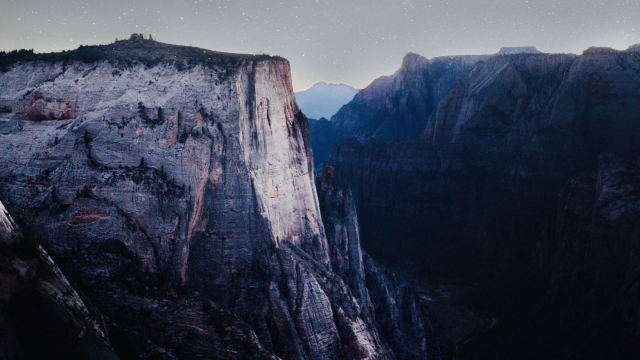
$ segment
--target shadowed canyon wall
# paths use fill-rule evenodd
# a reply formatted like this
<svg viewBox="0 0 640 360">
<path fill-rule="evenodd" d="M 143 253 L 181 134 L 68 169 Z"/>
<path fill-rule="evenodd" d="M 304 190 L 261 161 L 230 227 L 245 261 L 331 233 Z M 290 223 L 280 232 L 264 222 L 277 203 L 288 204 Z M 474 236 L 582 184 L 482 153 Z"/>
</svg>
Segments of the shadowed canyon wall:
<svg viewBox="0 0 640 360">
<path fill-rule="evenodd" d="M 592 205 L 579 205 L 598 195 L 586 174 L 597 173 L 605 153 L 620 159 L 635 159 L 640 153 L 640 55 L 633 47 L 624 52 L 605 48 L 590 48 L 581 55 L 514 53 L 477 58 L 467 67 L 457 69 L 458 58 L 448 58 L 450 75 L 439 77 L 453 79 L 438 96 L 428 90 L 443 85 L 429 77 L 423 84 L 409 82 L 431 72 L 434 60 L 414 60 L 416 55 L 407 55 L 400 70 L 390 78 L 382 78 L 363 90 L 331 120 L 331 129 L 349 129 L 344 133 L 336 130 L 329 143 L 334 143 L 330 161 L 334 167 L 336 183 L 352 189 L 357 206 L 365 249 L 384 262 L 434 281 L 475 287 L 468 300 L 480 314 L 499 318 L 537 302 L 553 283 L 544 309 L 578 308 L 566 320 L 574 330 L 586 325 L 583 340 L 604 322 L 575 314 L 592 310 L 598 320 L 604 318 L 615 300 L 605 295 L 606 290 L 588 285 L 577 290 L 574 277 L 562 275 L 571 267 L 576 272 L 592 274 L 597 271 L 593 262 L 572 260 L 595 256 L 596 240 L 588 235 L 595 225 L 590 220 Z M 551 354 L 574 359 L 584 355 L 616 358 L 605 341 L 591 342 L 609 350 L 594 352 L 586 340 Z M 381 99 L 398 99 L 398 104 L 414 103 L 417 97 L 432 107 L 395 107 L 377 124 L 378 115 L 367 109 L 387 103 Z M 601 301 L 602 307 L 567 301 L 560 289 L 568 288 L 586 294 L 591 289 L 590 301 Z M 579 181 L 572 192 L 588 194 L 580 198 L 574 215 L 561 202 L 571 181 Z M 609 226 L 599 240 L 614 247 L 620 236 L 633 243 L 632 233 L 622 235 Z M 622 328 L 631 329 L 636 317 L 625 307 Z M 394 129 L 408 128 L 403 124 L 410 118 L 417 128 L 399 135 Z M 615 173 L 608 182 L 628 181 L 625 174 Z M 609 256 L 609 266 L 619 261 L 627 265 L 630 260 Z M 392 85 L 390 79 L 410 85 L 411 91 Z M 504 336 L 493 343 L 498 350 L 506 343 Z M 634 338 L 635 330 L 624 330 L 623 338 Z M 613 277 L 634 271 L 635 263 Z M 381 94 L 366 101 L 365 94 Z M 574 292 L 572 300 L 582 297 Z"/>
</svg>

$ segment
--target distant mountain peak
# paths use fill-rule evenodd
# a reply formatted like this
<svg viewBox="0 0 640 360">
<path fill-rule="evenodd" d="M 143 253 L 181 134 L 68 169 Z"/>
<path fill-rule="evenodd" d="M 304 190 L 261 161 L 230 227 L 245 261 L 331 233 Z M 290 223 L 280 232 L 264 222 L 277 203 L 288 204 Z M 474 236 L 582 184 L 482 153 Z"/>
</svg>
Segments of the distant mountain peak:
<svg viewBox="0 0 640 360">
<path fill-rule="evenodd" d="M 341 84 L 327 83 L 322 81 L 315 84 L 307 90 L 295 93 L 296 101 L 299 107 L 308 118 L 319 119 L 323 117 L 329 119 L 333 115 L 344 105 L 351 101 L 355 95 L 359 90 L 345 84 Z"/>
<path fill-rule="evenodd" d="M 412 52 L 408 52 L 404 57 L 402 61 L 401 69 L 405 69 L 410 68 L 424 66 L 429 63 L 429 59 L 421 55 Z"/>
<path fill-rule="evenodd" d="M 310 87 L 304 90 L 297 92 L 300 93 L 316 88 L 338 87 L 341 87 L 359 90 L 354 88 L 349 85 L 342 83 L 330 83 L 323 81 L 319 81 Z"/>
</svg>

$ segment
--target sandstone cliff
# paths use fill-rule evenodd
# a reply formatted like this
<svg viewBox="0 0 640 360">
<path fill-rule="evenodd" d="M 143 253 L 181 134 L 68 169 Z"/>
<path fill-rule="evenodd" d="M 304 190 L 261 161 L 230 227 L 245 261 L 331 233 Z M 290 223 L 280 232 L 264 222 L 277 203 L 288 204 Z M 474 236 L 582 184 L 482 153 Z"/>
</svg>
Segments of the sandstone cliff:
<svg viewBox="0 0 640 360">
<path fill-rule="evenodd" d="M 293 95 L 288 61 L 279 58 L 226 54 L 133 39 L 102 47 L 91 47 L 64 54 L 28 55 L 10 64 L 0 76 L 0 105 L 11 110 L 0 114 L 0 147 L 4 158 L 0 166 L 0 196 L 14 214 L 28 223 L 46 247 L 105 317 L 112 344 L 119 355 L 126 358 L 267 358 L 300 359 L 356 358 L 407 358 L 406 344 L 386 335 L 368 298 L 364 272 L 354 284 L 332 262 L 315 183 L 307 120 L 297 107 Z M 424 344 L 420 357 L 435 350 L 450 359 L 449 344 L 441 338 L 426 310 L 403 309 L 431 329 L 416 338 Z M 360 263 L 358 232 L 350 229 L 347 236 L 352 245 L 346 256 L 350 264 Z"/>
<path fill-rule="evenodd" d="M 361 141 L 371 138 L 387 141 L 406 138 L 417 138 L 424 129 L 427 119 L 443 96 L 479 61 L 487 56 L 465 56 L 439 57 L 430 60 L 410 52 L 404 58 L 400 69 L 391 76 L 383 76 L 375 80 L 367 87 L 357 93 L 353 100 L 344 106 L 332 117 L 330 124 L 319 122 L 316 126 L 327 135 L 314 146 L 316 168 L 320 168 L 327 159 L 332 145 L 345 138 L 355 138 Z"/>
<path fill-rule="evenodd" d="M 575 200 L 578 213 L 574 214 L 558 205 L 558 198 L 566 195 L 566 182 L 580 175 L 597 171 L 599 154 L 611 152 L 622 158 L 635 158 L 639 152 L 640 84 L 640 58 L 635 50 L 620 51 L 604 48 L 590 48 L 580 55 L 525 53 L 499 55 L 479 60 L 444 93 L 431 112 L 419 120 L 425 124 L 419 139 L 410 135 L 391 141 L 376 136 L 354 137 L 336 144 L 331 156 L 337 184 L 351 186 L 359 211 L 363 242 L 367 251 L 389 264 L 409 268 L 420 276 L 446 283 L 473 285 L 478 291 L 469 295 L 467 304 L 489 319 L 528 306 L 546 292 L 549 282 L 558 281 L 563 268 L 577 255 L 570 248 L 583 249 L 589 247 L 587 235 L 590 222 L 573 221 L 575 217 L 587 221 L 591 214 L 581 203 L 590 199 L 588 181 L 570 191 L 588 194 Z M 373 116 L 364 110 L 351 118 L 364 125 L 373 120 Z M 395 87 L 389 86 L 374 88 L 383 97 L 397 93 Z M 581 353 L 577 346 L 565 351 L 571 354 Z M 592 265 L 582 262 L 581 267 L 585 270 Z"/>
</svg>

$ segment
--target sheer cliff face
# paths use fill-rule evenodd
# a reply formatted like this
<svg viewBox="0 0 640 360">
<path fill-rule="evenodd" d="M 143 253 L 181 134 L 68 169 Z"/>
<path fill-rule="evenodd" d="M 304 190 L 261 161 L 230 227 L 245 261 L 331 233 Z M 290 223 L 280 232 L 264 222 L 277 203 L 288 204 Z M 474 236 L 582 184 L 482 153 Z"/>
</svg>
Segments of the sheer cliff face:
<svg viewBox="0 0 640 360">
<path fill-rule="evenodd" d="M 364 277 L 353 286 L 334 272 L 316 191 L 307 120 L 298 110 L 292 92 L 288 61 L 275 58 L 205 53 L 213 63 L 158 61 L 148 66 L 134 61 L 23 61 L 0 75 L 0 106 L 11 111 L 0 113 L 0 146 L 4 159 L 0 168 L 0 194 L 8 209 L 24 220 L 105 317 L 114 348 L 120 356 L 146 358 L 254 358 L 317 359 L 347 357 L 368 358 L 395 358 L 389 344 L 403 344 L 386 339 L 367 301 Z M 106 49 L 119 49 L 115 56 L 142 43 L 117 42 Z M 189 52 L 192 48 L 177 48 L 153 42 L 154 51 Z M 357 251 L 346 254 L 356 263 L 361 262 Z M 427 313 L 414 314 L 432 326 Z M 449 350 L 448 343 L 440 338 L 439 346 Z"/>
<path fill-rule="evenodd" d="M 549 54 L 526 54 L 495 57 L 477 66 L 454 87 L 440 102 L 437 109 L 430 117 L 421 138 L 438 148 L 450 148 L 468 155 L 474 154 L 482 162 L 497 160 L 500 166 L 512 161 L 513 172 L 534 173 L 546 172 L 563 176 L 594 164 L 598 154 L 604 151 L 614 151 L 624 155 L 632 154 L 638 147 L 637 135 L 639 128 L 634 119 L 640 116 L 636 91 L 640 78 L 636 70 L 640 65 L 640 59 L 635 52 L 590 48 L 580 56 Z"/>
<path fill-rule="evenodd" d="M 316 180 L 329 249 L 331 265 L 334 273 L 341 278 L 348 287 L 360 306 L 360 310 L 368 314 L 365 318 L 366 325 L 379 327 L 381 337 L 386 340 L 391 351 L 397 359 L 442 359 L 455 358 L 454 351 L 440 329 L 432 318 L 432 314 L 421 304 L 414 289 L 402 285 L 386 270 L 380 267 L 361 249 L 358 219 L 351 192 L 347 187 L 338 188 L 333 178 L 334 169 L 325 163 L 322 176 Z M 351 351 L 348 358 L 358 358 L 358 353 Z M 372 318 L 378 323 L 373 325 Z M 365 324 L 358 324 L 363 328 Z"/>
<path fill-rule="evenodd" d="M 370 138 L 385 141 L 412 138 L 419 138 L 427 123 L 429 116 L 434 110 L 443 96 L 465 75 L 472 69 L 475 63 L 487 58 L 487 56 L 459 56 L 434 58 L 430 60 L 410 52 L 404 57 L 401 68 L 391 76 L 384 76 L 375 80 L 366 88 L 358 92 L 352 101 L 344 106 L 327 122 L 313 120 L 311 126 L 315 128 L 312 137 L 316 168 L 320 169 L 329 156 L 333 144 L 345 138 L 353 138 L 363 141 Z"/>
<path fill-rule="evenodd" d="M 501 156 L 496 160 L 503 161 L 507 157 L 519 152 L 523 152 L 523 142 L 529 140 L 518 134 L 536 130 L 534 124 L 546 115 L 547 108 L 575 59 L 574 55 L 538 55 L 523 54 L 508 56 L 496 56 L 474 67 L 472 71 L 459 81 L 442 99 L 434 112 L 430 116 L 422 135 L 423 139 L 438 148 L 453 147 L 466 153 L 477 152 L 477 157 L 485 161 L 490 160 L 492 156 Z"/>
<path fill-rule="evenodd" d="M 640 58 L 637 52 L 592 48 L 580 55 L 538 54 L 499 55 L 479 61 L 445 93 L 424 120 L 425 124 L 419 139 L 411 136 L 392 141 L 382 141 L 374 136 L 343 141 L 335 145 L 331 157 L 337 185 L 350 185 L 357 203 L 365 248 L 378 258 L 386 257 L 389 262 L 412 259 L 415 266 L 422 266 L 421 273 L 445 281 L 464 282 L 479 285 L 492 311 L 499 316 L 504 308 L 501 303 L 527 302 L 541 295 L 540 291 L 517 294 L 518 289 L 534 289 L 529 284 L 557 280 L 562 268 L 574 254 L 566 249 L 589 247 L 586 233 L 589 226 L 573 219 L 590 219 L 583 206 L 593 195 L 584 184 L 570 190 L 565 189 L 567 181 L 581 174 L 596 172 L 599 154 L 610 151 L 623 158 L 639 156 L 640 101 L 638 97 Z M 568 196 L 567 190 L 583 195 L 565 208 L 558 206 L 558 197 Z M 396 93 L 395 87 L 390 85 L 375 91 L 388 95 Z M 372 121 L 373 117 L 362 112 L 358 114 Z M 558 219 L 564 213 L 569 220 Z"/>
<path fill-rule="evenodd" d="M 231 268 L 248 266 L 252 255 L 252 241 L 267 243 L 290 242 L 307 248 L 325 263 L 327 257 L 321 241 L 322 231 L 309 156 L 305 147 L 304 127 L 291 94 L 288 63 L 283 60 L 243 61 L 232 78 L 220 80 L 222 69 L 194 68 L 184 73 L 164 64 L 148 70 L 142 65 L 118 70 L 106 63 L 90 64 L 75 63 L 64 70 L 60 64 L 24 64 L 2 75 L 2 103 L 11 106 L 13 114 L 3 114 L 3 152 L 12 157 L 1 170 L 2 178 L 39 177 L 49 186 L 38 190 L 51 201 L 54 187 L 57 202 L 70 208 L 68 222 L 87 222 L 93 233 L 117 238 L 124 225 L 123 214 L 136 214 L 127 221 L 141 225 L 123 244 L 135 247 L 145 265 L 155 272 L 160 263 L 166 263 L 183 283 L 192 275 L 209 282 L 224 281 Z M 5 181 L 5 193 L 9 198 L 30 197 L 18 183 Z M 201 267 L 200 258 L 223 259 L 228 251 L 236 254 L 213 266 Z M 76 191 L 86 188 L 85 205 L 77 205 Z M 139 196 L 140 190 L 147 188 L 153 195 Z M 90 231 L 83 226 L 71 231 L 83 233 Z M 214 242 L 216 247 L 202 247 L 203 242 Z M 247 214 L 261 215 L 262 223 Z M 216 204 L 218 198 L 225 198 L 226 204 Z M 72 245 L 57 244 L 62 251 Z M 61 120 L 29 121 L 44 118 Z M 160 216 L 165 221 L 150 221 Z"/>
<path fill-rule="evenodd" d="M 416 138 L 424 128 L 426 120 L 438 102 L 461 77 L 465 75 L 482 56 L 461 56 L 436 58 L 431 61 L 417 54 L 409 53 L 403 60 L 401 68 L 394 74 L 376 79 L 366 88 L 360 91 L 349 104 L 342 107 L 338 113 L 331 118 L 333 130 L 338 138 L 355 138 L 361 141 L 370 138 L 386 141 L 405 138 Z"/>
<path fill-rule="evenodd" d="M 493 244 L 504 242 L 496 248 L 500 253 L 506 245 L 522 249 L 519 256 L 528 256 L 555 208 L 555 198 L 568 177 L 596 166 L 598 154 L 609 150 L 623 156 L 635 156 L 640 147 L 639 132 L 640 102 L 637 97 L 639 58 L 637 52 L 590 48 L 582 56 L 539 54 L 498 55 L 476 63 L 470 71 L 459 79 L 422 120 L 426 122 L 419 141 L 407 136 L 402 140 L 383 142 L 370 135 L 365 143 L 345 140 L 335 147 L 332 156 L 338 183 L 350 185 L 360 206 L 364 231 L 386 233 L 376 239 L 382 242 L 387 235 L 406 229 L 409 237 L 420 237 L 415 241 L 436 244 L 453 231 L 455 237 L 492 253 Z M 380 220 L 389 215 L 402 224 L 383 230 Z M 396 89 L 390 85 L 376 91 L 381 94 L 396 94 Z M 433 267 L 437 271 L 447 270 L 447 265 Z M 517 246 L 512 239 L 520 239 Z M 497 261 L 508 261 L 506 256 Z"/>
</svg>

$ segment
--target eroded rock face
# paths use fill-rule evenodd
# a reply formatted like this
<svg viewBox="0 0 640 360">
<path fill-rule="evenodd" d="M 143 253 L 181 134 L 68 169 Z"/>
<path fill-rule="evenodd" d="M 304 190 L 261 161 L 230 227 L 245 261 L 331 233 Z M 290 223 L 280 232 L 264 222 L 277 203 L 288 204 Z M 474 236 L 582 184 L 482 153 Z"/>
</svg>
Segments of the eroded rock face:
<svg viewBox="0 0 640 360">
<path fill-rule="evenodd" d="M 361 91 L 331 119 L 342 138 L 355 138 L 361 141 L 370 138 L 386 141 L 405 138 L 415 138 L 425 128 L 426 120 L 442 98 L 483 56 L 460 56 L 435 58 L 430 60 L 410 52 L 404 57 L 401 68 L 393 75 L 379 78 L 366 88 Z"/>
<path fill-rule="evenodd" d="M 124 357 L 151 358 L 279 358 L 288 359 L 368 358 L 390 359 L 395 357 L 366 302 L 362 279 L 353 288 L 333 267 L 315 183 L 307 119 L 298 110 L 292 92 L 288 61 L 276 58 L 226 55 L 205 52 L 210 58 L 187 65 L 162 60 L 149 64 L 113 60 L 92 62 L 22 61 L 0 76 L 0 104 L 10 106 L 14 112 L 0 114 L 0 146 L 5 157 L 0 170 L 0 194 L 10 210 L 30 223 L 50 252 L 105 316 L 114 349 Z M 126 42 L 117 42 L 117 56 L 126 51 Z M 350 264 L 360 261 L 352 247 Z M 166 44 L 149 42 L 159 52 Z M 69 107 L 68 115 L 59 109 Z M 146 45 L 138 41 L 131 47 Z"/>
<path fill-rule="evenodd" d="M 0 358 L 9 360 L 46 358 L 57 359 L 119 359 L 111 347 L 103 318 L 92 309 L 86 305 L 48 254 L 31 236 L 24 236 L 2 204 L 0 205 L 0 296 Z"/>
<path fill-rule="evenodd" d="M 573 249 L 587 248 L 591 212 L 584 207 L 591 199 L 588 174 L 574 187 L 566 188 L 567 180 L 596 171 L 600 154 L 610 151 L 623 158 L 634 158 L 639 152 L 640 101 L 638 97 L 640 58 L 635 50 L 617 51 L 605 48 L 590 48 L 580 56 L 556 54 L 519 54 L 495 56 L 479 61 L 444 94 L 428 115 L 420 139 L 409 136 L 404 139 L 384 141 L 373 136 L 342 141 L 335 146 L 331 157 L 337 185 L 350 185 L 358 208 L 365 248 L 377 258 L 393 263 L 413 258 L 412 268 L 422 266 L 420 273 L 443 282 L 474 284 L 485 292 L 473 295 L 487 312 L 500 315 L 509 304 L 525 304 L 541 296 L 547 288 L 545 282 L 557 280 L 562 268 L 575 256 Z M 377 89 L 382 98 L 396 92 L 391 85 Z M 558 206 L 558 196 L 574 199 L 564 208 Z M 563 229 L 565 235 L 549 240 L 549 235 Z"/>
<path fill-rule="evenodd" d="M 400 69 L 391 76 L 383 76 L 375 80 L 367 87 L 358 92 L 351 102 L 342 107 L 331 119 L 329 124 L 319 122 L 314 126 L 326 134 L 317 139 L 314 150 L 316 167 L 320 168 L 327 159 L 332 145 L 345 138 L 354 138 L 363 141 L 370 138 L 386 141 L 419 137 L 425 126 L 428 118 L 440 100 L 473 66 L 477 62 L 487 58 L 487 56 L 465 56 L 439 57 L 430 60 L 414 53 L 409 53 L 404 58 Z"/>
<path fill-rule="evenodd" d="M 529 146 L 530 136 L 541 129 L 535 125 L 548 116 L 548 109 L 575 59 L 574 55 L 519 54 L 508 56 L 497 56 L 477 65 L 446 94 L 430 116 L 421 138 L 437 148 L 446 148 L 460 152 L 466 157 L 479 162 L 494 162 L 500 166 L 508 165 L 510 158 L 519 155 L 525 158 L 531 152 L 537 155 Z M 541 141 L 553 141 L 548 137 L 542 137 Z M 541 166 L 550 166 L 545 163 Z"/>
<path fill-rule="evenodd" d="M 437 224 L 456 224 L 449 228 L 459 232 L 461 238 L 472 238 L 488 232 L 497 232 L 487 238 L 502 239 L 511 244 L 522 226 L 515 226 L 515 233 L 507 228 L 513 225 L 512 217 L 532 220 L 524 233 L 539 234 L 547 224 L 546 217 L 555 211 L 555 198 L 566 180 L 579 172 L 594 168 L 598 154 L 611 150 L 622 156 L 634 156 L 640 145 L 636 138 L 640 129 L 636 119 L 640 116 L 637 89 L 640 79 L 635 69 L 640 67 L 638 53 L 589 49 L 582 55 L 519 54 L 498 56 L 479 62 L 444 95 L 428 116 L 420 140 L 376 141 L 376 137 L 368 137 L 368 143 L 345 141 L 335 147 L 332 158 L 336 171 L 336 182 L 351 185 L 360 209 L 381 215 L 375 220 L 360 218 L 368 223 L 363 228 L 380 223 L 380 218 L 391 215 L 406 221 L 388 232 L 407 227 L 406 220 L 424 224 L 434 218 L 434 223 L 412 232 L 431 236 L 442 227 Z M 521 243 L 534 246 L 538 234 Z M 485 248 L 487 239 L 470 241 Z M 379 93 L 392 94 L 396 91 L 389 86 Z M 530 248 L 521 255 L 531 253 Z"/>
<path fill-rule="evenodd" d="M 414 289 L 400 284 L 391 273 L 377 265 L 372 258 L 361 250 L 358 219 L 351 192 L 347 187 L 338 188 L 333 178 L 334 170 L 330 165 L 325 164 L 322 175 L 316 180 L 329 248 L 332 269 L 347 285 L 360 306 L 360 311 L 366 322 L 354 329 L 355 336 L 365 336 L 364 328 L 380 328 L 379 336 L 386 342 L 397 359 L 425 358 L 429 359 L 450 358 L 455 357 L 450 341 L 446 339 L 428 309 L 421 304 Z M 358 353 L 352 352 L 349 358 L 359 358 Z"/>
</svg>

